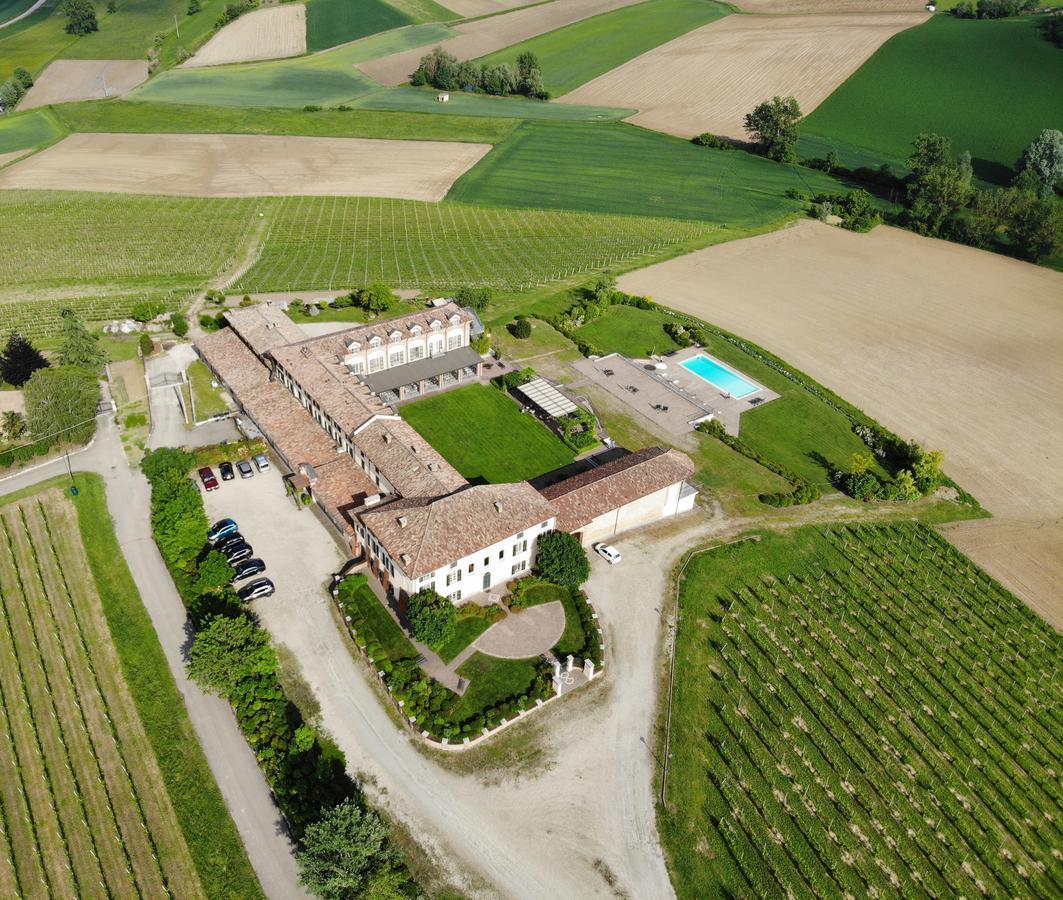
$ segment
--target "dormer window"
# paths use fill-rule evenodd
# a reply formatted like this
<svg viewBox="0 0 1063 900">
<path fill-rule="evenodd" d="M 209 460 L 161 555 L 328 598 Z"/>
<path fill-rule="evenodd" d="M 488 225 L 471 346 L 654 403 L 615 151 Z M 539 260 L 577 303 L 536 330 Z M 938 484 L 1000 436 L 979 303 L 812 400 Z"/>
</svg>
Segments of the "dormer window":
<svg viewBox="0 0 1063 900">
<path fill-rule="evenodd" d="M 402 336 L 398 330 L 393 330 L 389 335 L 389 339 L 393 342 L 400 340 Z"/>
<path fill-rule="evenodd" d="M 349 352 L 357 352 L 361 349 L 361 345 L 359 341 L 352 341 L 346 345 Z"/>
<path fill-rule="evenodd" d="M 442 325 L 438 320 L 431 320 L 430 326 L 433 331 L 437 331 L 441 329 Z"/>
<path fill-rule="evenodd" d="M 378 347 L 383 342 L 379 336 L 373 336 L 369 342 L 370 346 L 374 347 Z"/>
<path fill-rule="evenodd" d="M 419 325 L 413 325 L 410 329 L 411 335 L 417 336 L 422 333 L 422 327 Z"/>
<path fill-rule="evenodd" d="M 460 317 L 456 314 L 454 314 L 449 318 L 449 322 L 453 325 L 457 325 L 460 321 Z"/>
</svg>

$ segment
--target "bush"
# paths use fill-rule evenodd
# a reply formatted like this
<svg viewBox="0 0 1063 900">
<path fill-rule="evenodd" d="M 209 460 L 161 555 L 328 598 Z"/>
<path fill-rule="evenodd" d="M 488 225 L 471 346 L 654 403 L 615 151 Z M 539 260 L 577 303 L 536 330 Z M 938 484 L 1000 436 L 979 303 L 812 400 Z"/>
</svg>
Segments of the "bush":
<svg viewBox="0 0 1063 900">
<path fill-rule="evenodd" d="M 586 581 L 590 573 L 590 565 L 586 552 L 577 539 L 567 532 L 553 531 L 541 535 L 538 539 L 535 568 L 536 574 L 556 584 L 573 588 L 577 588 Z"/>
<path fill-rule="evenodd" d="M 485 331 L 480 335 L 470 341 L 470 345 L 474 351 L 481 355 L 485 354 L 490 350 L 491 342 L 490 333 Z"/>
<path fill-rule="evenodd" d="M 141 333 L 138 340 L 140 352 L 144 357 L 148 357 L 154 352 L 155 348 L 154 343 L 150 335 L 146 333 Z"/>
<path fill-rule="evenodd" d="M 720 150 L 735 150 L 734 144 L 709 132 L 705 132 L 694 137 L 690 140 L 694 145 Z"/>
<path fill-rule="evenodd" d="M 131 317 L 135 320 L 142 323 L 146 323 L 151 321 L 162 313 L 165 309 L 164 305 L 159 301 L 155 300 L 142 300 L 133 305 L 131 312 Z"/>
<path fill-rule="evenodd" d="M 561 417 L 556 420 L 561 430 L 562 439 L 573 451 L 580 452 L 598 444 L 596 429 L 596 421 L 594 415 L 583 407 L 578 407 L 575 411 Z"/>
<path fill-rule="evenodd" d="M 187 319 L 183 314 L 177 313 L 173 313 L 170 317 L 170 326 L 172 330 L 177 337 L 181 338 L 187 335 L 189 330 Z"/>
<path fill-rule="evenodd" d="M 510 332 L 515 338 L 523 340 L 530 338 L 532 331 L 531 322 L 524 316 L 516 318 L 508 327 Z"/>
<path fill-rule="evenodd" d="M 429 589 L 416 593 L 408 599 L 407 614 L 412 634 L 423 643 L 434 649 L 441 647 L 453 636 L 457 618 L 457 610 L 453 603 L 433 590 Z"/>
<path fill-rule="evenodd" d="M 500 376 L 497 376 L 491 380 L 492 385 L 501 390 L 508 391 L 520 386 L 532 380 L 536 375 L 535 370 L 529 367 L 516 370 L 512 370 Z"/>
</svg>

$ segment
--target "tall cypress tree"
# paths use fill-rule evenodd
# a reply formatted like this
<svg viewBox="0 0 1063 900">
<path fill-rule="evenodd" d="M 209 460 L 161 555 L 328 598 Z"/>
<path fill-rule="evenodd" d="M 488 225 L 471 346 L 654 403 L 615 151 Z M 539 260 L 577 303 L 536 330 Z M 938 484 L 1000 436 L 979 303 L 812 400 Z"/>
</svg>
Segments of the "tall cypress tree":
<svg viewBox="0 0 1063 900">
<path fill-rule="evenodd" d="M 48 360 L 34 347 L 30 341 L 18 332 L 12 332 L 0 357 L 0 377 L 6 382 L 17 387 L 22 387 L 36 370 L 50 366 Z"/>
<path fill-rule="evenodd" d="M 58 356 L 61 365 L 80 367 L 98 374 L 104 363 L 106 356 L 95 335 L 90 334 L 72 310 L 64 309 L 61 313 L 62 320 L 61 329 L 63 341 Z"/>
</svg>

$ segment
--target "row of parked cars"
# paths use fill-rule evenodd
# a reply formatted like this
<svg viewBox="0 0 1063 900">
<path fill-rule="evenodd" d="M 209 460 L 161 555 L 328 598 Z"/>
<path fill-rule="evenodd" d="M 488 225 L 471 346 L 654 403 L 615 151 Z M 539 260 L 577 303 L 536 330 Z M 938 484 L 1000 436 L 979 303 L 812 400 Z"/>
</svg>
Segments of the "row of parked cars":
<svg viewBox="0 0 1063 900">
<path fill-rule="evenodd" d="M 239 531 L 237 523 L 229 517 L 215 522 L 208 532 L 208 540 L 213 549 L 221 551 L 235 571 L 232 580 L 234 584 L 261 574 L 267 569 L 263 559 L 253 557 L 253 549 Z M 274 594 L 275 588 L 270 578 L 255 578 L 237 589 L 237 594 L 242 602 L 247 602 Z"/>
<path fill-rule="evenodd" d="M 240 460 L 235 463 L 224 461 L 218 466 L 222 481 L 229 481 L 235 479 L 237 471 L 242 479 L 253 478 L 256 468 L 259 473 L 270 469 L 269 459 L 263 454 L 257 454 L 251 461 L 245 460 Z M 210 466 L 198 469 L 198 475 L 206 491 L 218 490 L 219 482 Z"/>
</svg>

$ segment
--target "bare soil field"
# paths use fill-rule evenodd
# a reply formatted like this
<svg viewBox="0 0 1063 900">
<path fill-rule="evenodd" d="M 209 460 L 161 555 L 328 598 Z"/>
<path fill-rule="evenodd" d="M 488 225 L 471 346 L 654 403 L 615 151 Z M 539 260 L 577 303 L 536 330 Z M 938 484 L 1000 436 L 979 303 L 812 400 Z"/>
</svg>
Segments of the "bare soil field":
<svg viewBox="0 0 1063 900">
<path fill-rule="evenodd" d="M 795 95 L 805 115 L 815 109 L 885 41 L 898 32 L 925 21 L 927 13 L 852 14 L 755 16 L 735 15 L 720 19 L 660 46 L 583 85 L 561 98 L 559 102 L 637 108 L 640 112 L 627 121 L 685 138 L 707 131 L 724 136 L 744 139 L 743 117 L 759 102 L 775 95 Z"/>
<path fill-rule="evenodd" d="M 550 2 L 455 26 L 457 36 L 438 43 L 400 52 L 360 64 L 356 67 L 379 83 L 389 87 L 405 83 L 416 68 L 421 58 L 435 46 L 441 46 L 461 60 L 474 59 L 511 45 L 599 14 L 634 4 L 640 0 L 557 0 Z"/>
<path fill-rule="evenodd" d="M 528 5 L 537 0 L 452 0 L 447 4 L 447 8 L 463 17 L 474 17 L 487 15 Z"/>
<path fill-rule="evenodd" d="M 146 60 L 58 60 L 49 64 L 19 104 L 19 109 L 24 110 L 59 103 L 121 96 L 148 79 L 148 65 Z"/>
<path fill-rule="evenodd" d="M 441 201 L 455 180 L 480 160 L 491 145 L 448 142 L 245 135 L 73 134 L 49 149 L 0 171 L 0 188 L 25 188 L 216 197 L 310 195 L 348 195 Z"/>
<path fill-rule="evenodd" d="M 8 164 L 32 152 L 32 149 L 22 149 L 20 150 L 13 151 L 6 153 L 0 153 L 0 168 L 2 168 Z"/>
<path fill-rule="evenodd" d="M 993 254 L 881 226 L 866 236 L 807 221 L 782 231 L 704 250 L 623 276 L 620 287 L 697 316 L 759 343 L 834 390 L 901 435 L 945 452 L 947 472 L 981 501 L 994 520 L 951 527 L 946 531 L 965 551 L 1049 620 L 1063 628 L 1063 526 L 1063 274 Z"/>
<path fill-rule="evenodd" d="M 923 0 L 740 0 L 735 4 L 742 12 L 764 14 L 800 14 L 852 12 L 857 13 L 886 12 L 922 12 L 926 9 Z"/>
<path fill-rule="evenodd" d="M 272 59 L 296 56 L 306 53 L 306 9 L 303 3 L 290 3 L 256 10 L 245 14 L 224 27 L 209 39 L 182 67 L 189 68 L 210 66 L 229 63 Z"/>
</svg>

